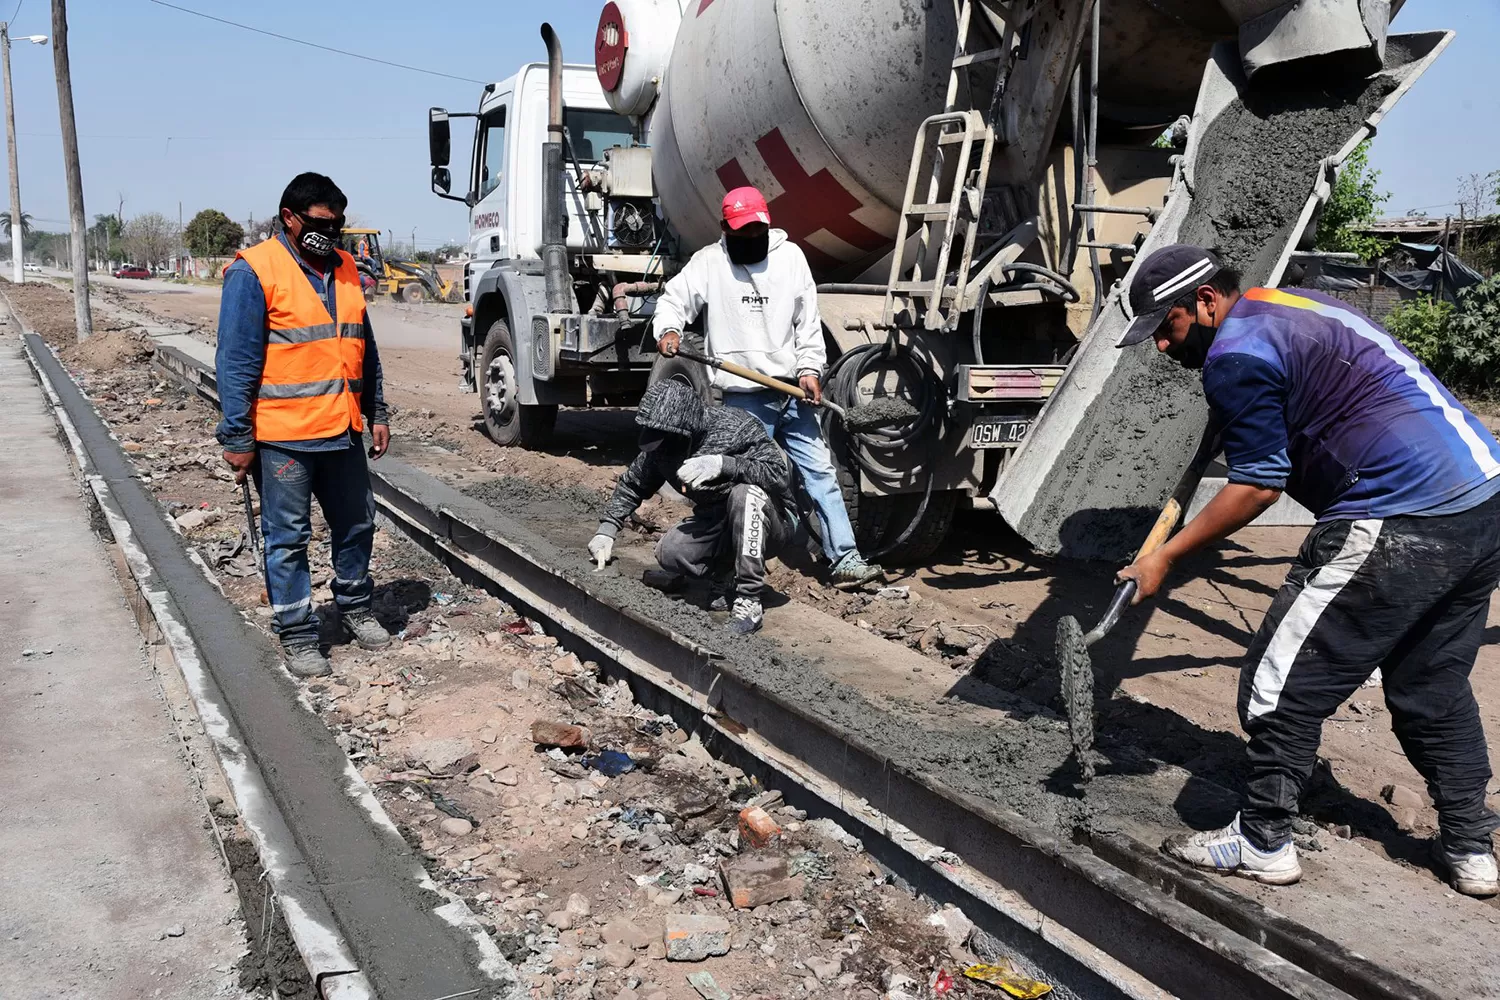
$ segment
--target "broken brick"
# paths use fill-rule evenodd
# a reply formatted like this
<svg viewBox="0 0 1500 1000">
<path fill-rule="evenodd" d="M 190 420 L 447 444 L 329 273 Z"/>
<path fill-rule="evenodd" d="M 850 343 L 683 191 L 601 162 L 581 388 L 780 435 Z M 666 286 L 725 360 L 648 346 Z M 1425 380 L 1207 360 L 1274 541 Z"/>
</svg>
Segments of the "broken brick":
<svg viewBox="0 0 1500 1000">
<path fill-rule="evenodd" d="M 780 828 L 765 810 L 757 806 L 744 809 L 739 813 L 739 829 L 742 839 L 754 847 L 763 848 L 780 832 Z"/>
<path fill-rule="evenodd" d="M 586 749 L 591 741 L 591 733 L 586 727 L 542 720 L 535 720 L 531 727 L 531 737 L 534 743 L 543 746 L 567 749 Z"/>
<path fill-rule="evenodd" d="M 668 960 L 693 962 L 702 961 L 709 957 L 726 955 L 730 949 L 730 924 L 725 918 L 711 915 L 683 914 L 673 914 L 666 919 L 664 938 Z"/>
<path fill-rule="evenodd" d="M 802 876 L 790 876 L 787 859 L 775 856 L 743 855 L 721 862 L 720 872 L 729 899 L 736 908 L 747 909 L 801 896 L 806 884 Z"/>
</svg>

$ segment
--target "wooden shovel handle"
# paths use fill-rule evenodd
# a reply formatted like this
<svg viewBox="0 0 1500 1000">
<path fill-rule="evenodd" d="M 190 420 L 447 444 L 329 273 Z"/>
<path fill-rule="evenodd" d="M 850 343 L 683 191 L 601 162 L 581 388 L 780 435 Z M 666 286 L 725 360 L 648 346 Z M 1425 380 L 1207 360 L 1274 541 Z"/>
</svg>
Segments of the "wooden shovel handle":
<svg viewBox="0 0 1500 1000">
<path fill-rule="evenodd" d="M 807 399 L 807 393 L 799 387 L 730 362 L 699 355 L 679 348 L 678 354 L 688 359 L 723 371 L 771 389 L 781 392 L 799 399 Z"/>
</svg>

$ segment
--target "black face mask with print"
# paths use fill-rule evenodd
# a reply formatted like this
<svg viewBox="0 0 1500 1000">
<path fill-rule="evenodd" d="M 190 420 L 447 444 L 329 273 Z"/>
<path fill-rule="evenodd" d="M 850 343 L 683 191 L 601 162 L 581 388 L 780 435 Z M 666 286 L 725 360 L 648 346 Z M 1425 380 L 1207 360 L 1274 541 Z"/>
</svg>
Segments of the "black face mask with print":
<svg viewBox="0 0 1500 1000">
<path fill-rule="evenodd" d="M 760 235 L 748 237 L 731 234 L 726 234 L 725 239 L 726 249 L 729 259 L 735 264 L 744 266 L 762 262 L 767 258 L 769 250 L 769 231 Z"/>
</svg>

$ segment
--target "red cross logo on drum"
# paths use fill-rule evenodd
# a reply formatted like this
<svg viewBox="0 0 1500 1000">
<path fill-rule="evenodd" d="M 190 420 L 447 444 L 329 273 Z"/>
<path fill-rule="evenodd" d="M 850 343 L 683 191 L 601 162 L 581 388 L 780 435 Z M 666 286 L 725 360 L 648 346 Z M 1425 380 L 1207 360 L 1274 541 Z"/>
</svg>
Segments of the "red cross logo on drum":
<svg viewBox="0 0 1500 1000">
<path fill-rule="evenodd" d="M 883 249 L 891 240 L 851 217 L 863 205 L 827 168 L 810 175 L 797 159 L 778 128 L 755 141 L 756 148 L 783 192 L 768 202 L 773 223 L 786 231 L 790 239 L 802 247 L 813 271 L 826 273 L 845 263 L 807 243 L 807 237 L 823 230 L 861 252 L 868 253 Z M 738 159 L 732 159 L 717 169 L 717 176 L 727 191 L 742 186 L 752 186 Z"/>
</svg>

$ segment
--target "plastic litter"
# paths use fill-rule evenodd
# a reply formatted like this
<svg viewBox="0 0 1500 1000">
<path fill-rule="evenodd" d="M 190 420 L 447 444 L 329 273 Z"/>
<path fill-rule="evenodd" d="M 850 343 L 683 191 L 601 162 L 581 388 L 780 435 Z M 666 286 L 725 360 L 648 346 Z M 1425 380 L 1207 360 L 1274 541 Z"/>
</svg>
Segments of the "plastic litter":
<svg viewBox="0 0 1500 1000">
<path fill-rule="evenodd" d="M 955 978 L 945 969 L 939 969 L 935 974 L 930 985 L 932 992 L 939 996 L 945 995 L 953 990 L 956 984 Z"/>
<path fill-rule="evenodd" d="M 1035 1000 L 1053 991 L 1053 986 L 1023 976 L 1004 964 L 978 964 L 965 968 L 964 973 L 966 978 L 990 984 L 998 987 L 1006 993 L 1021 1000 Z"/>
</svg>

